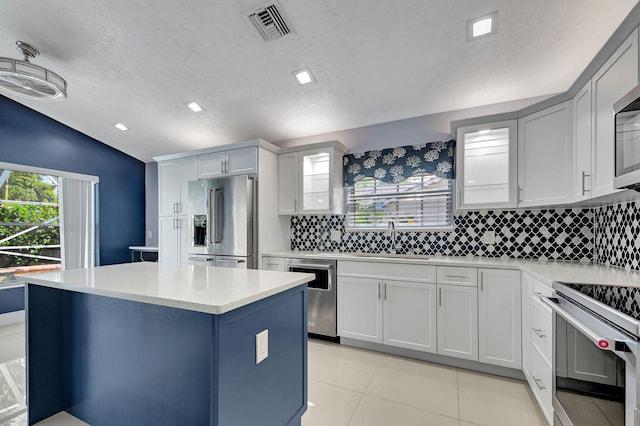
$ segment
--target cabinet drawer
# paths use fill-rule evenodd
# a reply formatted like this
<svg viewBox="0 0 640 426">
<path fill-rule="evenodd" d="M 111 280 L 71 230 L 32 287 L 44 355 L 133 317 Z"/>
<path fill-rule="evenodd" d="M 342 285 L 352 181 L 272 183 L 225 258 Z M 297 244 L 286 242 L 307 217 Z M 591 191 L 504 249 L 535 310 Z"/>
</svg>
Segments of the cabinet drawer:
<svg viewBox="0 0 640 426">
<path fill-rule="evenodd" d="M 401 280 L 406 281 L 436 283 L 436 267 L 431 265 L 402 264 L 398 263 L 378 262 L 338 261 L 338 275 L 345 276 L 353 276 L 372 277 L 378 279 Z"/>
<path fill-rule="evenodd" d="M 477 268 L 463 267 L 437 266 L 437 283 L 440 284 L 459 285 L 476 287 L 478 279 Z"/>
<path fill-rule="evenodd" d="M 280 257 L 271 257 L 263 256 L 262 261 L 262 269 L 264 270 L 285 271 L 285 259 Z"/>
<path fill-rule="evenodd" d="M 552 355 L 552 313 L 550 309 L 542 303 L 536 295 L 532 296 L 531 309 L 531 343 L 538 348 L 545 359 L 551 365 Z"/>
<path fill-rule="evenodd" d="M 532 362 L 531 377 L 529 383 L 533 393 L 539 405 L 549 424 L 553 424 L 552 391 L 552 367 L 544 358 L 538 350 L 534 347 L 532 347 Z"/>
</svg>

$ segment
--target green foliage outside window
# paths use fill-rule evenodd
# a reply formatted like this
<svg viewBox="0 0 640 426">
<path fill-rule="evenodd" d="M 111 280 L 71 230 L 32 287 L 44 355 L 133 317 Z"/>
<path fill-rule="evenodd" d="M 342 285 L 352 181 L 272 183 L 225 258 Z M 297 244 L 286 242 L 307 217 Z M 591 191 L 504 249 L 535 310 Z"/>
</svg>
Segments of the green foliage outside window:
<svg viewBox="0 0 640 426">
<path fill-rule="evenodd" d="M 60 258 L 60 240 L 58 196 L 54 182 L 49 182 L 41 175 L 37 174 L 12 171 L 0 187 L 0 242 L 0 250 L 8 251 L 35 256 Z M 46 263 L 60 263 L 59 261 L 34 257 L 27 257 L 4 254 L 0 254 L 0 268 L 32 265 Z M 30 248 L 12 249 L 3 249 L 3 247 L 17 247 L 27 246 Z M 13 238 L 9 237 L 30 229 L 31 230 Z M 0 176 L 5 171 L 0 168 Z M 40 246 L 59 246 L 45 248 Z"/>
</svg>

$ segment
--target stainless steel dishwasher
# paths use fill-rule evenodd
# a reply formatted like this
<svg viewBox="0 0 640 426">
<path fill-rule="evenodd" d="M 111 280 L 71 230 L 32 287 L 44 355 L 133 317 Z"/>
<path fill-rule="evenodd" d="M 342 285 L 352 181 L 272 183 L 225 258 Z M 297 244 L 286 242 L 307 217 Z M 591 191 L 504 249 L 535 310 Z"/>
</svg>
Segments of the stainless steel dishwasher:
<svg viewBox="0 0 640 426">
<path fill-rule="evenodd" d="M 285 265 L 287 271 L 294 272 L 302 272 L 315 274 L 315 279 L 308 283 L 308 333 L 333 338 L 337 337 L 337 293 L 336 289 L 337 281 L 337 263 L 335 260 L 288 258 Z"/>
</svg>

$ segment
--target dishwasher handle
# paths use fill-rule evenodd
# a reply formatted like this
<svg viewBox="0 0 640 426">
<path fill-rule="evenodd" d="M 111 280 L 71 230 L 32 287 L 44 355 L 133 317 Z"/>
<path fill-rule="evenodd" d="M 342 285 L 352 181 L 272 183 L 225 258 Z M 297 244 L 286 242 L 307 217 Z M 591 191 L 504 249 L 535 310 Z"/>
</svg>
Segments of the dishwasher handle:
<svg viewBox="0 0 640 426">
<path fill-rule="evenodd" d="M 315 269 L 322 270 L 329 270 L 334 268 L 334 265 L 328 264 L 312 264 L 294 263 L 291 263 L 287 264 L 288 269 L 289 268 L 302 268 L 311 270 Z"/>
</svg>

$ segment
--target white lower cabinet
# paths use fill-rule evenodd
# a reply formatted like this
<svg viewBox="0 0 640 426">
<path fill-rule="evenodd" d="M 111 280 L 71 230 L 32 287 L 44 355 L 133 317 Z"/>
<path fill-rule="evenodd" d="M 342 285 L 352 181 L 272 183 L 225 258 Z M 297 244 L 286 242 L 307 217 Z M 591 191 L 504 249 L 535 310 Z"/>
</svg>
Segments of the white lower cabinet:
<svg viewBox="0 0 640 426">
<path fill-rule="evenodd" d="M 265 270 L 280 271 L 285 271 L 285 259 L 281 257 L 263 256 L 262 259 L 262 264 L 261 269 Z"/>
<path fill-rule="evenodd" d="M 184 264 L 188 263 L 188 251 L 190 237 L 187 222 L 187 216 L 169 216 L 167 217 L 160 217 L 159 222 L 160 235 L 159 242 L 159 262 L 163 263 Z"/>
<path fill-rule="evenodd" d="M 437 354 L 478 361 L 478 319 L 477 288 L 463 285 L 444 285 L 438 284 L 437 333 Z"/>
<path fill-rule="evenodd" d="M 540 297 L 547 297 L 552 295 L 552 288 L 527 274 L 522 273 L 522 370 L 539 405 L 549 424 L 553 424 L 552 391 L 552 342 L 553 336 L 552 325 L 552 311 L 540 301 Z M 560 374 L 563 367 L 560 359 L 557 366 Z"/>
<path fill-rule="evenodd" d="M 552 367 L 542 355 L 534 344 L 531 354 L 531 374 L 528 380 L 533 393 L 545 417 L 550 425 L 553 424 L 552 389 Z"/>
<path fill-rule="evenodd" d="M 521 369 L 521 297 L 520 272 L 515 270 L 489 269 L 479 269 L 478 316 L 478 335 L 479 348 L 478 359 L 481 362 L 516 369 Z"/>
<path fill-rule="evenodd" d="M 383 286 L 383 343 L 395 346 L 427 352 L 436 352 L 436 311 L 435 307 L 436 289 L 436 284 L 395 281 L 384 281 Z"/>
<path fill-rule="evenodd" d="M 361 340 L 382 343 L 382 303 L 381 299 L 382 285 L 380 280 L 368 278 L 348 277 L 338 277 L 338 320 L 338 336 Z"/>
<path fill-rule="evenodd" d="M 528 349 L 531 345 L 531 297 L 533 285 L 531 277 L 525 274 L 522 275 L 521 288 L 522 320 L 521 327 L 522 349 L 522 370 L 526 379 L 529 381 L 531 369 L 531 351 Z"/>
<path fill-rule="evenodd" d="M 436 352 L 436 301 L 435 266 L 364 262 L 338 261 L 338 335 L 342 337 L 374 342 L 426 352 Z"/>
</svg>

